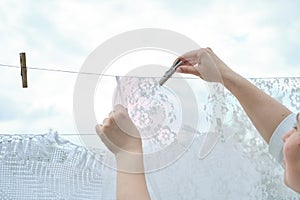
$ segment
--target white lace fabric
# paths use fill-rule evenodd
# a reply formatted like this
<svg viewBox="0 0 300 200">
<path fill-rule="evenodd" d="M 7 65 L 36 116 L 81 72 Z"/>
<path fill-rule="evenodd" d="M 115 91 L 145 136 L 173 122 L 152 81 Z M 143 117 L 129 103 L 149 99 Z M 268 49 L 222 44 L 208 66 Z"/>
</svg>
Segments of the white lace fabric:
<svg viewBox="0 0 300 200">
<path fill-rule="evenodd" d="M 209 155 L 203 159 L 199 159 L 199 151 L 206 137 L 200 129 L 196 134 L 190 147 L 173 163 L 150 173 L 146 173 L 149 190 L 153 199 L 169 200 L 222 200 L 226 199 L 235 200 L 279 200 L 283 199 L 292 200 L 300 199 L 299 195 L 285 186 L 283 182 L 283 169 L 268 152 L 268 147 L 254 127 L 237 101 L 229 92 L 225 92 L 224 97 L 226 101 L 219 109 L 211 102 L 218 101 L 217 96 L 208 94 L 200 97 L 204 102 L 204 106 L 199 108 L 201 119 L 200 128 L 205 123 L 212 123 L 217 109 L 223 113 L 222 131 L 219 139 Z M 0 199 L 110 199 L 115 199 L 116 185 L 116 171 L 104 165 L 102 161 L 106 159 L 107 153 L 94 153 L 83 147 L 75 145 L 63 139 L 56 132 L 43 135 L 0 135 Z M 294 112 L 300 111 L 300 78 L 272 78 L 268 79 L 249 79 L 256 85 L 264 91 L 285 105 Z M 173 137 L 171 144 L 180 144 L 182 138 Z M 156 145 L 161 144 L 157 142 L 149 145 Z M 195 129 L 200 127 L 191 127 Z"/>
</svg>

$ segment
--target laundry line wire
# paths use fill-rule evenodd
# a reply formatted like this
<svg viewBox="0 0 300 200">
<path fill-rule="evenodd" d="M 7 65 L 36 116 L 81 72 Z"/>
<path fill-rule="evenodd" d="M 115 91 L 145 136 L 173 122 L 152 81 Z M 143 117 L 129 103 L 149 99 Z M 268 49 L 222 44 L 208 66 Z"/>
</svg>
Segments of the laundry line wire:
<svg viewBox="0 0 300 200">
<path fill-rule="evenodd" d="M 53 72 L 63 73 L 76 74 L 90 75 L 97 76 L 98 76 L 117 77 L 115 76 L 124 77 L 141 78 L 162 78 L 162 76 L 156 77 L 147 77 L 135 76 L 129 75 L 131 76 L 121 75 L 106 74 L 102 73 L 86 72 L 77 71 L 67 70 L 56 69 L 50 68 L 32 67 L 27 66 L 26 68 L 32 70 L 46 71 Z M 0 67 L 13 68 L 18 68 L 20 69 L 22 67 L 18 66 L 5 64 L 1 64 L 0 62 Z M 196 77 L 172 77 L 170 78 L 181 79 L 199 79 Z"/>
<path fill-rule="evenodd" d="M 94 75 L 101 76 L 99 75 L 106 76 L 116 76 L 114 75 L 104 74 L 88 72 L 81 72 L 69 70 L 64 70 L 49 68 L 32 67 L 27 66 L 26 68 L 29 69 L 42 71 L 59 72 L 64 73 L 79 74 Z M 10 65 L 4 64 L 0 64 L 1 67 L 14 68 L 21 68 L 20 66 Z"/>
<path fill-rule="evenodd" d="M 87 72 L 76 71 L 68 70 L 63 70 L 50 68 L 32 67 L 28 67 L 27 65 L 27 69 L 43 71 L 55 72 L 62 73 L 77 74 L 90 75 L 97 76 L 116 77 L 123 77 L 142 78 L 162 78 L 162 76 L 157 77 L 137 76 L 127 75 L 129 76 L 123 75 L 105 74 L 101 73 Z M 299 76 L 281 77 L 282 76 L 275 77 L 269 76 L 271 77 L 259 77 L 259 79 L 265 79 L 284 78 L 295 78 L 299 79 L 300 78 Z M 7 68 L 16 68 L 21 69 L 21 67 L 20 66 L 5 64 L 0 63 L 0 67 Z M 197 77 L 174 77 L 174 76 L 170 78 L 173 79 L 171 78 L 177 79 L 200 79 Z M 257 77 L 247 77 L 247 79 L 257 79 Z"/>
</svg>

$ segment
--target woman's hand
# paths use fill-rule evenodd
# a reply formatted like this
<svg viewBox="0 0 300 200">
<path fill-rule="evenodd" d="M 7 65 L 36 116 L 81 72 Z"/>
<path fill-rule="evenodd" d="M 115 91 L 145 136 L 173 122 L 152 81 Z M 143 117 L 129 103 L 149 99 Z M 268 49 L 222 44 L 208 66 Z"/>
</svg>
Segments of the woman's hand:
<svg viewBox="0 0 300 200">
<path fill-rule="evenodd" d="M 216 82 L 223 83 L 223 79 L 227 73 L 233 72 L 222 60 L 218 58 L 210 48 L 201 48 L 201 49 L 188 52 L 181 56 L 180 59 L 184 61 L 184 64 L 177 68 L 177 71 L 183 73 L 192 74 L 198 76 L 204 80 L 210 82 Z"/>
<path fill-rule="evenodd" d="M 142 153 L 142 144 L 139 132 L 134 124 L 130 118 L 126 109 L 121 105 L 116 105 L 113 110 L 108 117 L 103 120 L 103 125 L 98 124 L 96 127 L 96 131 L 105 145 L 107 146 L 109 150 L 117 156 L 120 154 L 137 153 Z"/>
<path fill-rule="evenodd" d="M 96 125 L 96 131 L 101 139 L 111 152 L 115 154 L 117 163 L 117 188 L 116 199 L 129 200 L 141 200 L 139 199 L 147 200 L 151 199 L 148 191 L 144 171 L 143 157 L 142 150 L 142 143 L 139 132 L 134 124 L 130 118 L 127 111 L 124 107 L 120 105 L 116 105 L 113 110 L 108 117 L 103 120 L 103 125 Z"/>
</svg>

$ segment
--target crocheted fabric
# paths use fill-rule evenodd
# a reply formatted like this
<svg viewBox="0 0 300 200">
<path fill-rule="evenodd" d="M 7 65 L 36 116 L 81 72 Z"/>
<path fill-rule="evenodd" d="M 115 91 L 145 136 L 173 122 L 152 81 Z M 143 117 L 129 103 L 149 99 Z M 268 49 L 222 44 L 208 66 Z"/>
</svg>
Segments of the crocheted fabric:
<svg viewBox="0 0 300 200">
<path fill-rule="evenodd" d="M 145 137 L 151 141 L 143 144 L 145 149 L 151 153 L 158 152 L 155 160 L 145 160 L 145 165 L 153 167 L 153 162 L 159 162 L 168 158 L 177 158 L 173 162 L 159 167 L 146 174 L 148 186 L 153 199 L 172 200 L 192 199 L 215 200 L 229 199 L 233 200 L 282 199 L 300 199 L 298 195 L 283 184 L 283 170 L 279 164 L 275 162 L 268 152 L 268 147 L 253 126 L 237 101 L 229 92 L 225 91 L 221 96 L 223 100 L 219 101 L 220 96 L 211 93 L 199 92 L 197 98 L 202 101 L 198 108 L 198 112 L 201 117 L 198 127 L 181 126 L 180 130 L 185 134 L 169 131 L 164 132 L 166 137 Z M 0 199 L 115 199 L 116 185 L 116 171 L 103 164 L 110 155 L 105 150 L 95 152 L 84 147 L 75 145 L 62 138 L 56 133 L 50 133 L 43 135 L 0 135 Z M 271 79 L 251 79 L 250 81 L 295 112 L 300 111 L 300 78 L 275 78 Z M 138 118 L 155 116 L 150 111 L 160 111 L 151 109 L 147 111 L 150 116 L 140 115 L 140 109 L 136 109 L 133 104 L 140 106 L 147 101 L 147 105 L 172 107 L 173 101 L 171 96 L 156 96 L 154 99 L 156 103 L 166 99 L 165 104 L 153 104 L 148 98 L 133 102 L 128 95 L 125 100 L 129 106 L 130 116 Z M 181 152 L 180 156 L 167 154 L 165 158 L 162 148 L 184 144 L 185 151 Z M 222 129 L 215 135 L 210 132 L 206 124 L 221 123 L 214 117 L 222 113 Z M 164 116 L 169 120 L 183 120 L 176 114 L 186 111 L 173 109 L 172 113 Z M 199 156 L 203 145 L 208 141 L 208 154 L 203 157 Z M 146 124 L 139 124 L 141 131 L 151 130 L 160 126 L 150 126 Z M 200 85 L 199 80 L 190 80 L 191 85 Z M 178 137 L 193 132 L 191 138 Z M 221 85 L 212 85 L 216 92 L 220 89 Z M 177 127 L 170 122 L 170 130 Z M 149 118 L 149 123 L 153 123 L 153 118 Z M 213 102 L 223 102 L 217 105 Z M 143 84 L 144 87 L 151 86 Z M 134 85 L 139 85 L 133 81 Z"/>
<path fill-rule="evenodd" d="M 105 172 L 104 168 L 98 158 L 102 155 L 96 155 L 84 148 L 75 145 L 59 137 L 57 133 L 50 133 L 43 135 L 1 135 L 0 140 L 0 199 L 4 200 L 13 199 L 38 199 L 43 200 L 56 199 L 101 199 L 104 186 Z"/>
</svg>

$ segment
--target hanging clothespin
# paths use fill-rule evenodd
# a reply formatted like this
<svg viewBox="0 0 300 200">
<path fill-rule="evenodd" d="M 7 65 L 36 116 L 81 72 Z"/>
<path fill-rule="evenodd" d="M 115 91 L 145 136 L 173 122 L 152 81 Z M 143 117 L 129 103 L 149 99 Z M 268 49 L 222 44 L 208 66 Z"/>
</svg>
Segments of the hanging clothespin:
<svg viewBox="0 0 300 200">
<path fill-rule="evenodd" d="M 28 87 L 27 82 L 27 73 L 26 60 L 26 56 L 25 52 L 21 52 L 23 53 L 20 53 L 20 62 L 21 68 L 22 84 L 23 88 L 27 88 Z"/>
</svg>

